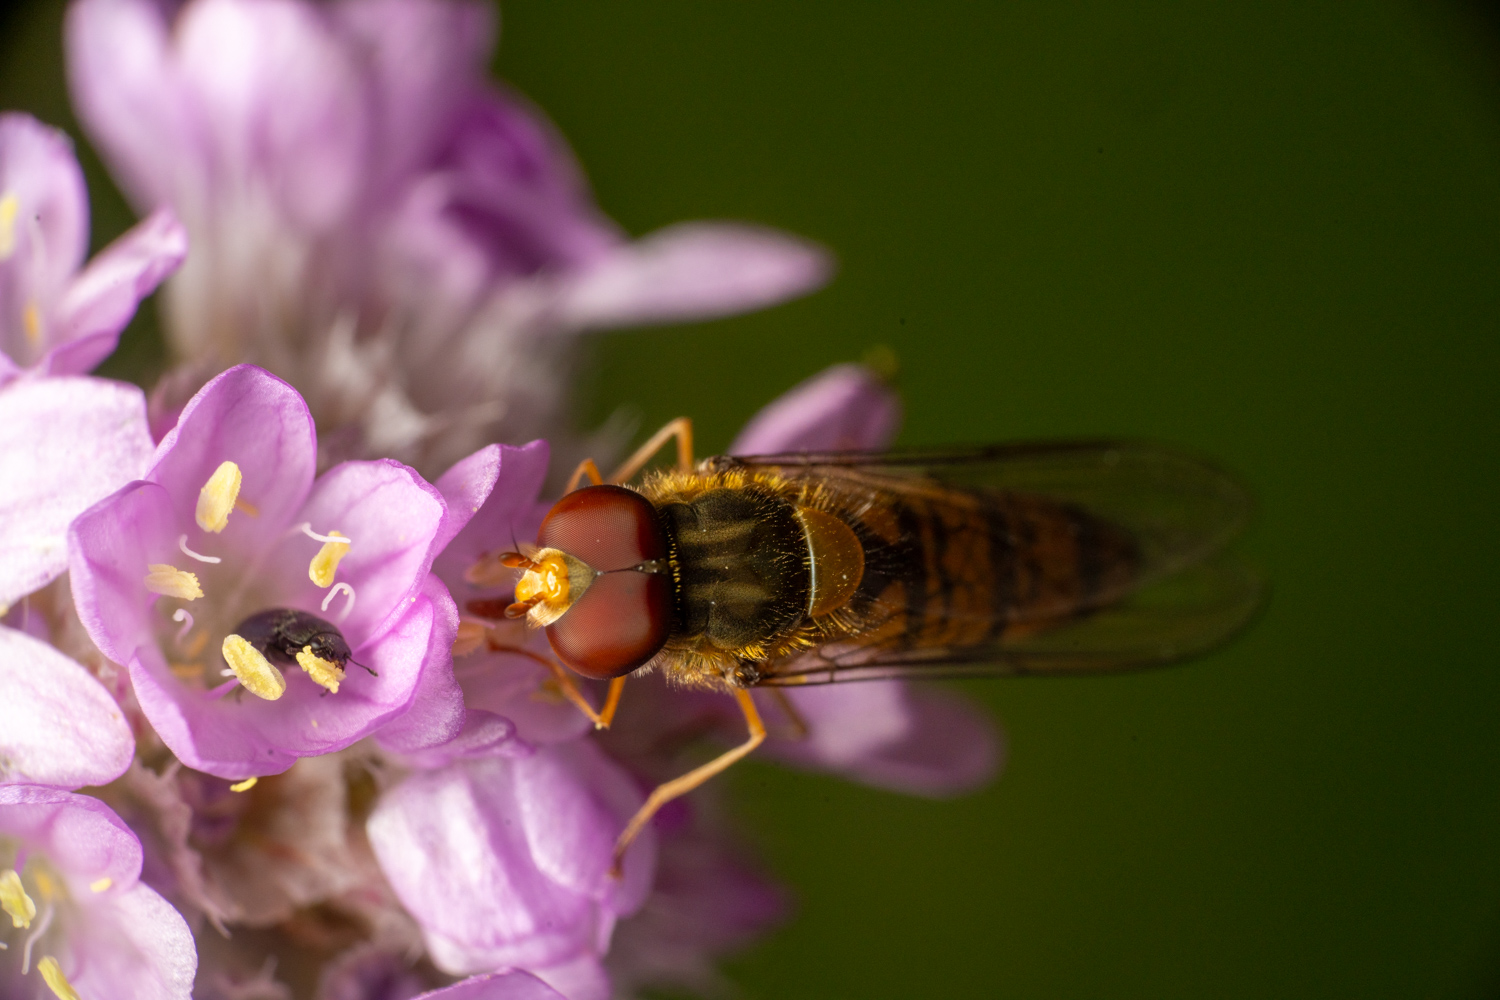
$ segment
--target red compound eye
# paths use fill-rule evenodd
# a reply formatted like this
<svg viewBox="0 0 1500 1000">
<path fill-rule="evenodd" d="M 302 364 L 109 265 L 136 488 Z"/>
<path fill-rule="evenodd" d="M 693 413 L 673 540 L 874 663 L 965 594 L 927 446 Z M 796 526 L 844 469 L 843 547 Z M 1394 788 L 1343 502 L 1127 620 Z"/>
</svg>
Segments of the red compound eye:
<svg viewBox="0 0 1500 1000">
<path fill-rule="evenodd" d="M 635 492 L 616 486 L 596 486 L 574 491 L 557 503 L 544 521 L 537 541 L 544 547 L 555 548 L 583 560 L 601 573 L 563 615 L 546 629 L 552 648 L 563 662 L 582 675 L 599 679 L 621 676 L 649 661 L 664 644 L 671 628 L 671 580 L 665 572 L 645 573 L 629 568 L 667 555 L 665 537 L 651 504 Z"/>
</svg>

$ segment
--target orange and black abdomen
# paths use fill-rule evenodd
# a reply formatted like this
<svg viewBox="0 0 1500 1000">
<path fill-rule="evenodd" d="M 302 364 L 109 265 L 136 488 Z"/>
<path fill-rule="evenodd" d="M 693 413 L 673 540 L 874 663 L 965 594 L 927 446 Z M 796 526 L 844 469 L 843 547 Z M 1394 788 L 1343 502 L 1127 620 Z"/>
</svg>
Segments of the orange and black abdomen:
<svg viewBox="0 0 1500 1000">
<path fill-rule="evenodd" d="M 1132 581 L 1139 562 L 1137 546 L 1125 531 L 1075 506 L 1033 495 L 972 490 L 945 490 L 884 496 L 852 522 L 866 550 L 866 573 L 852 607 L 881 619 L 879 629 L 894 646 L 967 648 L 1039 632 L 1096 610 Z"/>
</svg>

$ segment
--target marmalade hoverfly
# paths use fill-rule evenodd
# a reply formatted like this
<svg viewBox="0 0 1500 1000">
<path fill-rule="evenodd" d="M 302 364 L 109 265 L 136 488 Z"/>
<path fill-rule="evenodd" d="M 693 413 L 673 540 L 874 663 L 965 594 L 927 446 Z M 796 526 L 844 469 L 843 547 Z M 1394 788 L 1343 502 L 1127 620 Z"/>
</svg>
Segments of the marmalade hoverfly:
<svg viewBox="0 0 1500 1000">
<path fill-rule="evenodd" d="M 615 860 L 662 804 L 690 790 L 751 752 L 767 733 L 748 689 L 876 679 L 1011 675 L 1065 675 L 1141 668 L 1191 657 L 1220 644 L 1246 624 L 1261 602 L 1261 581 L 1224 551 L 1248 520 L 1250 497 L 1231 476 L 1204 462 L 1158 446 L 1118 441 L 1085 441 L 884 452 L 841 452 L 715 457 L 693 463 L 690 424 L 684 417 L 665 426 L 605 483 L 592 461 L 584 461 L 542 524 L 536 546 L 492 556 L 474 570 L 489 578 L 501 566 L 524 571 L 506 615 L 545 629 L 555 656 L 579 675 L 612 681 L 603 710 L 596 712 L 557 665 L 570 698 L 602 728 L 612 719 L 627 674 L 659 669 L 674 683 L 724 691 L 736 697 L 751 731 L 748 741 L 654 791 L 620 836 Z M 674 436 L 678 446 L 678 466 L 624 486 Z"/>
</svg>

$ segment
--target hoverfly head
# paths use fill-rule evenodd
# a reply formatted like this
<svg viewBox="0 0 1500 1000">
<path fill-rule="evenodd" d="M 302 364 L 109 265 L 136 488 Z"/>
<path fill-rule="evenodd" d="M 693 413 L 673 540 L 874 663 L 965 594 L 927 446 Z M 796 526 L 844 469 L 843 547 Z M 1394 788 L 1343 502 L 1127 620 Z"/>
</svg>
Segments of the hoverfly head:
<svg viewBox="0 0 1500 1000">
<path fill-rule="evenodd" d="M 623 676 L 651 659 L 664 646 L 672 625 L 672 589 L 666 535 L 650 502 L 634 491 L 619 486 L 592 486 L 570 492 L 553 507 L 542 524 L 538 541 L 542 548 L 532 557 L 507 554 L 525 573 L 516 588 L 516 602 L 507 611 L 545 628 L 554 652 L 568 667 L 587 677 L 601 679 Z"/>
</svg>

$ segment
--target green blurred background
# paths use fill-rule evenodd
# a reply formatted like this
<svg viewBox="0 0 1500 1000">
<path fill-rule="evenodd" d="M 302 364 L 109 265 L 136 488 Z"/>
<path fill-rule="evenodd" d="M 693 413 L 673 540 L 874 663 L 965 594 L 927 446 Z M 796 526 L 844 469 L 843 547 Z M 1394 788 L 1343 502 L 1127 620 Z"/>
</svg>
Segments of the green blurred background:
<svg viewBox="0 0 1500 1000">
<path fill-rule="evenodd" d="M 1500 670 L 1497 660 L 1497 401 L 1500 318 L 1500 36 L 1480 10 L 1439 3 L 731 3 L 510 1 L 496 70 L 547 109 L 576 147 L 605 209 L 635 234 L 688 217 L 736 217 L 782 226 L 825 243 L 842 261 L 837 281 L 813 298 L 739 320 L 600 338 L 580 395 L 580 422 L 630 406 L 646 429 L 682 412 L 697 418 L 701 449 L 721 449 L 756 407 L 816 370 L 885 343 L 899 354 L 910 444 L 1084 434 L 1135 435 L 1181 443 L 1239 470 L 1261 498 L 1260 520 L 1246 547 L 1275 583 L 1269 613 L 1231 649 L 1182 668 L 1122 678 L 972 684 L 1008 731 L 1010 762 L 991 789 L 951 803 L 914 800 L 757 764 L 731 777 L 746 827 L 799 898 L 797 918 L 729 968 L 748 998 L 1020 997 L 1483 997 L 1500 995 Z M 72 128 L 58 66 L 60 4 L 49 0 L 6 15 L 0 102 Z M 161 358 L 149 322 L 135 326 L 109 372 L 145 380 Z M 98 244 L 124 229 L 129 215 L 91 162 Z"/>
</svg>

